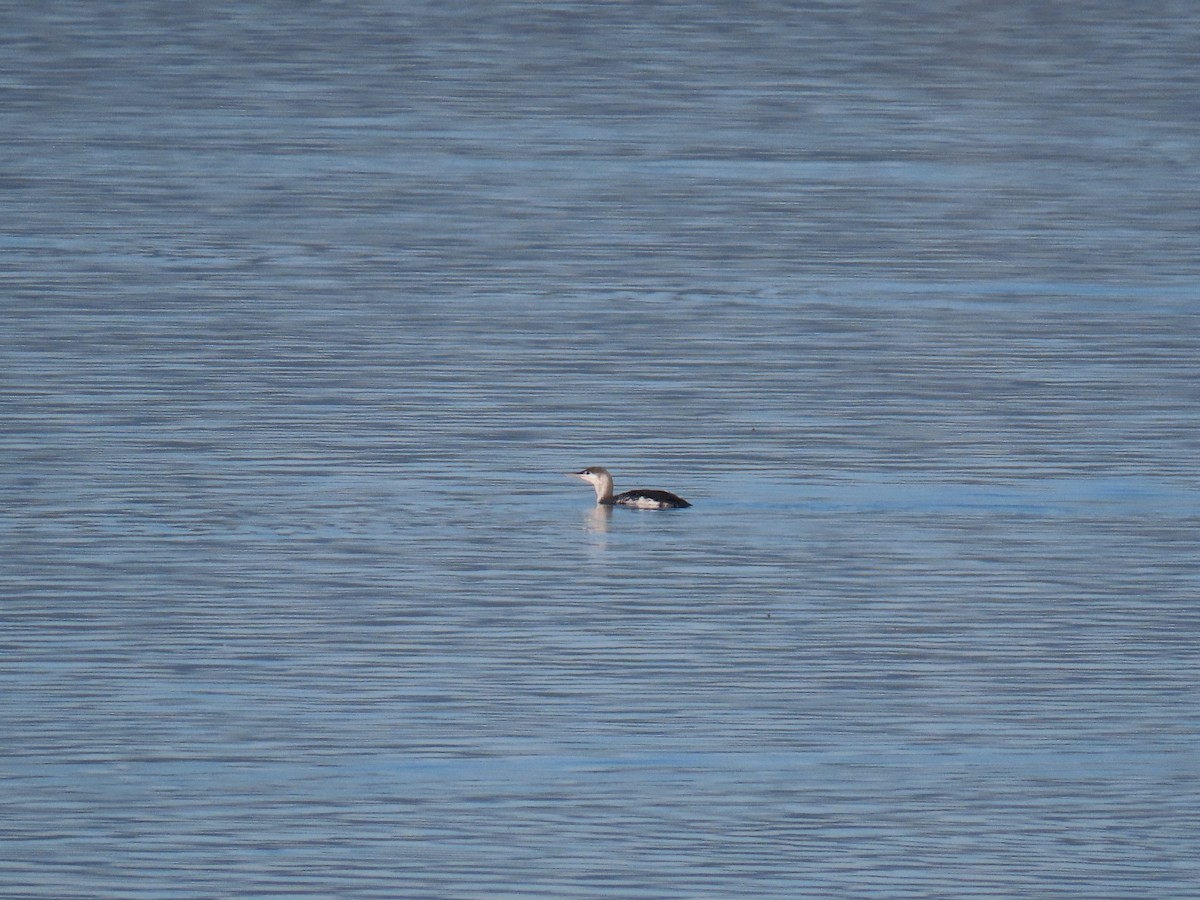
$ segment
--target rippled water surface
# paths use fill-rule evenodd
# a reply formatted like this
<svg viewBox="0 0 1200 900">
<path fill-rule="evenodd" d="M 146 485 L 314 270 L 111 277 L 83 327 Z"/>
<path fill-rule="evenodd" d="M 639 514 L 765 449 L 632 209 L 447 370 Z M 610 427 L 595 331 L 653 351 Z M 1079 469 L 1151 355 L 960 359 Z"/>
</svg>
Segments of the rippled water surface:
<svg viewBox="0 0 1200 900">
<path fill-rule="evenodd" d="M 1200 16 L 1187 4 L 994 5 L 794 4 L 241 3 L 233 7 L 69 2 L 9 9 L 0 68 L 0 889 L 4 897 L 407 897 L 1194 896 L 1200 893 L 1200 491 L 1199 66 Z M 694 502 L 684 511 L 596 510 L 589 487 L 562 473 L 606 464 L 621 488 L 665 487 Z"/>
</svg>

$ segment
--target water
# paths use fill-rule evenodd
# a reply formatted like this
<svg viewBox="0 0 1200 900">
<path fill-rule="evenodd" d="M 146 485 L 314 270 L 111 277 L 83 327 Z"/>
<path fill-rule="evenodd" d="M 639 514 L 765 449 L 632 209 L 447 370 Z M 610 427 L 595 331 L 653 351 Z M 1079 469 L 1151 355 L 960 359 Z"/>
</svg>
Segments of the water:
<svg viewBox="0 0 1200 900">
<path fill-rule="evenodd" d="M 240 4 L 232 11 L 91 2 L 9 8 L 0 73 L 0 333 L 3 424 L 0 430 L 0 886 L 5 897 L 1188 896 L 1200 893 L 1200 696 L 1198 207 L 1198 15 L 1187 5 L 1068 8 L 856 5 Z M 686 512 L 595 511 L 588 487 L 561 474 L 592 463 L 610 466 L 619 486 L 669 488 L 696 504 Z"/>
</svg>

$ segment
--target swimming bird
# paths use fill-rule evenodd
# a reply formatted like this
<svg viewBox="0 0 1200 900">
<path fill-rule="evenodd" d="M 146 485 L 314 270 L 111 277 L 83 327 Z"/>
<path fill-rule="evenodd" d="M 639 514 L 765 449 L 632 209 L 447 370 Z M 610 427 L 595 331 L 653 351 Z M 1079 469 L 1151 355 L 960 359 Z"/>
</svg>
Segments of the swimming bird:
<svg viewBox="0 0 1200 900">
<path fill-rule="evenodd" d="M 597 504 L 603 506 L 618 505 L 643 509 L 674 509 L 691 507 L 690 503 L 677 495 L 663 490 L 647 489 L 636 489 L 613 495 L 613 477 L 604 467 L 592 466 L 577 472 L 567 473 L 590 483 L 596 491 Z"/>
</svg>

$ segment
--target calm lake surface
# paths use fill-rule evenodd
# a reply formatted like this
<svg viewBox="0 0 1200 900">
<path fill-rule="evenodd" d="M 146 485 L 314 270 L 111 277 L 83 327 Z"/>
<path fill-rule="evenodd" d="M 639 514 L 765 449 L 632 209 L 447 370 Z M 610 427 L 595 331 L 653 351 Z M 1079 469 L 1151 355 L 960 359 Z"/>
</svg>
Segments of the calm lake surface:
<svg viewBox="0 0 1200 900">
<path fill-rule="evenodd" d="M 590 3 L 244 3 L 225 6 L 98 1 L 6 6 L 0 82 L 0 888 L 4 898 L 413 897 L 1196 897 L 1200 884 L 1200 13 L 1192 4 Z M 612 468 L 619 488 L 664 487 L 694 502 L 684 512 L 596 511 L 590 487 L 562 474 L 594 463 Z"/>
</svg>

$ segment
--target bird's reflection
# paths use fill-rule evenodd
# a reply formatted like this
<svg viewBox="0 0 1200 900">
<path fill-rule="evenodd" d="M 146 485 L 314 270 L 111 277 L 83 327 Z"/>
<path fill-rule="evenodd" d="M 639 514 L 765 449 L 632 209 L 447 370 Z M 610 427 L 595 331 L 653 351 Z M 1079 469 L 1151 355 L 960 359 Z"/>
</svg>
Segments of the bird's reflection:
<svg viewBox="0 0 1200 900">
<path fill-rule="evenodd" d="M 595 533 L 607 533 L 613 513 L 613 507 L 606 505 L 595 505 L 584 516 L 584 524 L 585 530 Z"/>
</svg>

